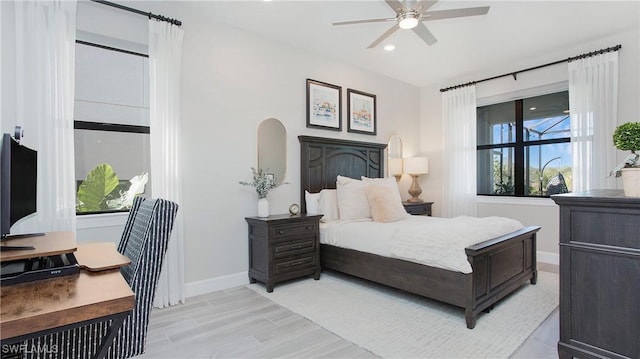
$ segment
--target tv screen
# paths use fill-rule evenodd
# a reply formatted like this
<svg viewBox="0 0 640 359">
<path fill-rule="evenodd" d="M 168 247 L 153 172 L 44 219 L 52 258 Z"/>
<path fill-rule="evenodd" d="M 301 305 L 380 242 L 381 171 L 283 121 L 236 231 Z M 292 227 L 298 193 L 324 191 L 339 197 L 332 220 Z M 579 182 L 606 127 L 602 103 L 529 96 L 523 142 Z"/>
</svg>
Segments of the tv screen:
<svg viewBox="0 0 640 359">
<path fill-rule="evenodd" d="M 1 162 L 0 189 L 1 210 L 0 217 L 0 233 L 2 237 L 6 237 L 10 232 L 10 228 L 19 220 L 27 216 L 36 212 L 37 184 L 37 152 L 33 150 L 21 145 L 8 134 L 4 134 L 2 140 L 2 146 L 0 158 Z"/>
</svg>

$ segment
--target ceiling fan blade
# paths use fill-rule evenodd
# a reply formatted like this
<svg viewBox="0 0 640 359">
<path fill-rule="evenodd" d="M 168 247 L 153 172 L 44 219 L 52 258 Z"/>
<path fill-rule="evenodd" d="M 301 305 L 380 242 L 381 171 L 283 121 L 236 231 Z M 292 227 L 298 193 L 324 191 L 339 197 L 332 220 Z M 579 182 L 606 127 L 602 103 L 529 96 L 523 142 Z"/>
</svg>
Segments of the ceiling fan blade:
<svg viewBox="0 0 640 359">
<path fill-rule="evenodd" d="M 395 18 L 378 18 L 376 19 L 355 20 L 349 21 L 334 22 L 331 24 L 335 26 L 344 25 L 350 25 L 354 24 L 371 23 L 384 22 L 395 21 Z"/>
<path fill-rule="evenodd" d="M 428 21 L 444 19 L 469 16 L 484 15 L 488 13 L 490 6 L 485 6 L 483 7 L 465 8 L 448 10 L 430 11 L 423 14 L 422 21 Z"/>
<path fill-rule="evenodd" d="M 368 46 L 367 48 L 374 48 L 391 35 L 396 31 L 399 29 L 398 23 L 394 25 L 394 26 L 389 29 Z"/>
<path fill-rule="evenodd" d="M 416 27 L 412 29 L 423 41 L 429 45 L 433 45 L 438 41 L 435 37 L 427 28 L 423 23 L 419 23 Z"/>
<path fill-rule="evenodd" d="M 436 3 L 439 1 L 437 0 L 423 0 L 425 1 L 418 2 L 418 7 L 419 7 L 421 12 L 425 12 L 426 11 L 430 8 Z"/>
<path fill-rule="evenodd" d="M 385 0 L 385 1 L 394 11 L 397 14 L 403 11 L 404 8 L 401 2 L 397 0 Z"/>
</svg>

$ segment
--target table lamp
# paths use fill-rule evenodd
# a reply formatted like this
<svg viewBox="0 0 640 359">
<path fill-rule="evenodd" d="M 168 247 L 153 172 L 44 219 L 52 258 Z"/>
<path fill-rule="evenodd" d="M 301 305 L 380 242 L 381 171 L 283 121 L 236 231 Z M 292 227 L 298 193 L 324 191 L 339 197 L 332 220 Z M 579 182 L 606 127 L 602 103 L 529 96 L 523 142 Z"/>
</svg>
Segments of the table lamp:
<svg viewBox="0 0 640 359">
<path fill-rule="evenodd" d="M 424 201 L 419 197 L 422 191 L 418 182 L 417 179 L 421 174 L 428 174 L 428 157 L 414 157 L 408 158 L 403 160 L 404 172 L 408 174 L 412 177 L 412 182 L 411 186 L 408 191 L 412 197 L 406 202 L 417 203 L 421 203 Z"/>
<path fill-rule="evenodd" d="M 403 173 L 403 162 L 402 158 L 392 158 L 390 159 L 389 160 L 389 174 L 390 174 L 396 178 L 396 181 L 400 181 L 401 177 Z"/>
</svg>

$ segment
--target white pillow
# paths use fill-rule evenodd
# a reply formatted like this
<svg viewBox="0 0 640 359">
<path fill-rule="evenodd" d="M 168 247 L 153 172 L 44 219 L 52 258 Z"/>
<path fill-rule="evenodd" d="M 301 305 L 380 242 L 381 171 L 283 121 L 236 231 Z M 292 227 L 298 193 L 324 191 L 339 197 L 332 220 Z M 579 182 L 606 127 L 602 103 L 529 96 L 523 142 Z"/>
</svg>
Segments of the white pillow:
<svg viewBox="0 0 640 359">
<path fill-rule="evenodd" d="M 371 185 L 384 186 L 389 188 L 395 195 L 396 193 L 401 204 L 402 201 L 398 185 L 396 179 L 392 177 L 386 178 L 370 178 L 362 176 L 361 178 L 366 184 Z"/>
<path fill-rule="evenodd" d="M 307 214 L 312 215 L 316 215 L 320 213 L 319 210 L 319 203 L 321 195 L 321 192 L 315 193 L 311 193 L 305 190 L 305 198 L 306 210 Z"/>
<path fill-rule="evenodd" d="M 339 213 L 337 194 L 337 190 L 333 189 L 325 189 L 320 192 L 321 196 L 320 196 L 318 212 L 319 213 L 324 215 L 320 220 L 324 222 L 328 221 L 337 220 L 340 218 Z"/>
<path fill-rule="evenodd" d="M 337 195 L 340 219 L 341 220 L 371 218 L 371 212 L 369 206 L 368 200 L 365 193 L 365 188 L 367 184 L 363 181 L 341 176 L 337 176 Z"/>
<path fill-rule="evenodd" d="M 405 210 L 398 193 L 392 189 L 385 185 L 370 184 L 364 189 L 370 206 L 373 221 L 386 223 L 387 222 L 393 222 L 403 220 L 410 216 Z"/>
</svg>

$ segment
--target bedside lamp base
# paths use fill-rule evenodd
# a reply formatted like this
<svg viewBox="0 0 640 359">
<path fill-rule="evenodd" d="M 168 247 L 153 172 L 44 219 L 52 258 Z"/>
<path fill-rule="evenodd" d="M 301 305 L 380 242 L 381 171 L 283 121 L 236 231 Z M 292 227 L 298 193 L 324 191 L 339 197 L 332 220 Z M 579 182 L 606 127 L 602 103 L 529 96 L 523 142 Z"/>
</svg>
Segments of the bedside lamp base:
<svg viewBox="0 0 640 359">
<path fill-rule="evenodd" d="M 417 179 L 419 175 L 412 174 L 410 175 L 412 178 L 412 182 L 411 186 L 408 191 L 409 193 L 412 197 L 411 199 L 407 200 L 407 202 L 414 203 L 423 203 L 424 201 L 420 198 L 419 197 L 422 192 L 421 188 L 418 183 Z"/>
</svg>

